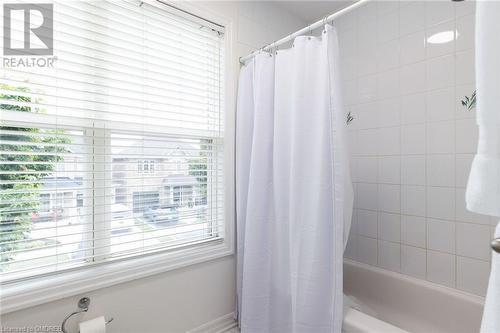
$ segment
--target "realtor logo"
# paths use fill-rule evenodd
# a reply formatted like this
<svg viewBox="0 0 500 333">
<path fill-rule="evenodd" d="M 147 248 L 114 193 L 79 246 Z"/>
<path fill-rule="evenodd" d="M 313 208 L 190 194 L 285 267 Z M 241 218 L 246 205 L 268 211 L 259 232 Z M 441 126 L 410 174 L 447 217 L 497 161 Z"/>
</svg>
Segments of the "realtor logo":
<svg viewBox="0 0 500 333">
<path fill-rule="evenodd" d="M 20 4 L 3 4 L 3 50 L 5 56 L 36 56 L 53 55 L 53 4 L 26 3 Z"/>
</svg>

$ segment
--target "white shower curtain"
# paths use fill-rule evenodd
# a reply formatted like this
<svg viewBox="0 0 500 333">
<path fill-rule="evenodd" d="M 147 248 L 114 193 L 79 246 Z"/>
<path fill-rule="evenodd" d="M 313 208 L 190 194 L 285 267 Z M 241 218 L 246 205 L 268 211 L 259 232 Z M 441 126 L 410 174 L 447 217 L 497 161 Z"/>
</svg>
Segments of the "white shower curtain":
<svg viewBox="0 0 500 333">
<path fill-rule="evenodd" d="M 500 1 L 477 1 L 476 10 L 476 71 L 477 93 L 477 122 L 479 129 L 478 151 L 473 162 L 466 193 L 467 208 L 474 212 L 487 215 L 500 216 L 500 80 Z M 492 264 L 481 329 L 481 333 L 500 333 L 500 254 L 492 251 Z M 500 237 L 500 224 L 496 226 L 495 237 Z"/>
<path fill-rule="evenodd" d="M 240 324 L 243 333 L 254 332 L 292 333 L 297 332 L 341 332 L 342 318 L 342 271 L 343 251 L 350 224 L 353 196 L 349 172 L 345 138 L 346 119 L 342 107 L 339 86 L 337 38 L 334 28 L 327 26 L 321 37 L 297 37 L 291 49 L 277 51 L 277 55 L 262 54 L 255 57 L 241 69 L 238 98 L 237 147 L 238 286 L 238 308 Z"/>
</svg>

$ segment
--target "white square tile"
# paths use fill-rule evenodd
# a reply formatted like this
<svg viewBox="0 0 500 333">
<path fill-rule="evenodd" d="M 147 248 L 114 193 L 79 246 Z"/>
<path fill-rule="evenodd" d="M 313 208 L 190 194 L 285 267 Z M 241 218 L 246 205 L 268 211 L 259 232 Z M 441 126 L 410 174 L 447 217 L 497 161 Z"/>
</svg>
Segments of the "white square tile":
<svg viewBox="0 0 500 333">
<path fill-rule="evenodd" d="M 474 15 L 467 15 L 457 19 L 456 24 L 456 29 L 458 33 L 456 43 L 456 50 L 459 51 L 474 48 L 475 44 L 475 19 Z"/>
<path fill-rule="evenodd" d="M 448 55 L 442 57 L 434 58 L 427 61 L 427 89 L 432 90 L 444 88 L 452 86 L 455 84 L 455 55 Z"/>
<path fill-rule="evenodd" d="M 466 188 L 468 180 L 472 162 L 474 155 L 472 154 L 457 154 L 455 158 L 456 158 L 455 171 L 456 169 L 455 180 L 455 187 Z"/>
<path fill-rule="evenodd" d="M 401 158 L 401 183 L 408 185 L 426 185 L 426 159 L 425 155 L 403 155 Z"/>
<path fill-rule="evenodd" d="M 361 157 L 355 157 L 354 159 L 356 167 L 356 179 L 358 182 L 373 183 L 377 182 L 377 173 L 378 168 L 377 157 L 370 157 L 365 156 Z"/>
<path fill-rule="evenodd" d="M 416 93 L 418 94 L 406 95 L 402 96 L 400 104 L 401 116 L 401 123 L 406 125 L 407 124 L 421 123 L 425 122 L 426 118 L 426 98 L 424 93 Z"/>
<path fill-rule="evenodd" d="M 369 129 L 357 131 L 356 138 L 356 153 L 360 155 L 378 155 L 378 135 L 377 137 L 378 131 L 375 129 Z"/>
<path fill-rule="evenodd" d="M 456 188 L 456 220 L 459 221 L 471 223 L 487 225 L 490 224 L 490 220 L 489 216 L 478 214 L 471 212 L 466 208 L 465 193 L 465 188 Z"/>
<path fill-rule="evenodd" d="M 416 1 L 409 4 L 400 7 L 400 35 L 402 36 L 424 29 L 425 25 L 425 10 L 423 1 Z"/>
<path fill-rule="evenodd" d="M 357 225 L 358 225 L 357 221 L 358 209 L 353 208 L 352 212 L 351 221 L 349 228 L 349 234 L 353 234 L 351 233 L 357 234 Z"/>
<path fill-rule="evenodd" d="M 414 125 L 408 125 L 402 127 L 401 138 L 401 150 L 402 154 L 425 154 L 426 150 L 426 124 L 416 124 Z"/>
<path fill-rule="evenodd" d="M 456 122 L 456 153 L 474 153 L 477 151 L 477 147 L 479 134 L 479 130 L 477 125 L 475 119 L 458 119 Z"/>
<path fill-rule="evenodd" d="M 435 122 L 427 124 L 427 130 L 426 134 L 427 138 L 427 154 L 450 154 L 455 152 L 455 121 L 445 121 L 443 122 Z"/>
<path fill-rule="evenodd" d="M 378 162 L 378 182 L 386 184 L 399 184 L 400 182 L 401 164 L 401 160 L 400 156 L 382 156 L 384 157 L 379 157 Z"/>
<path fill-rule="evenodd" d="M 437 186 L 454 187 L 455 181 L 455 155 L 451 154 L 438 154 L 434 155 L 427 155 L 427 185 L 433 186 Z"/>
<path fill-rule="evenodd" d="M 376 13 L 375 16 L 370 17 L 369 19 L 363 20 L 358 23 L 358 47 L 366 47 L 375 45 L 377 41 L 377 30 Z"/>
<path fill-rule="evenodd" d="M 455 222 L 442 220 L 432 219 L 428 218 L 427 221 L 427 249 L 438 251 L 450 253 L 455 253 Z"/>
<path fill-rule="evenodd" d="M 357 78 L 358 77 L 357 72 L 357 66 L 358 60 L 356 55 L 352 55 L 354 56 L 346 56 L 341 58 L 342 74 L 343 79 L 346 80 L 352 80 Z"/>
<path fill-rule="evenodd" d="M 407 94 L 411 94 L 423 91 L 426 89 L 426 74 L 425 69 L 426 65 L 425 62 L 418 62 L 400 68 L 399 80 L 400 82 L 400 91 L 403 95 Z"/>
<path fill-rule="evenodd" d="M 344 257 L 354 260 L 357 260 L 357 254 L 358 244 L 357 240 L 358 236 L 352 233 L 350 233 L 344 254 Z"/>
<path fill-rule="evenodd" d="M 358 76 L 365 76 L 371 74 L 377 73 L 377 49 L 375 46 L 367 47 L 360 46 L 358 54 L 358 66 L 357 70 L 358 72 Z"/>
<path fill-rule="evenodd" d="M 429 27 L 444 21 L 450 20 L 455 18 L 455 6 L 453 2 L 449 1 L 425 1 L 425 5 L 426 26 Z"/>
<path fill-rule="evenodd" d="M 361 24 L 368 21 L 373 20 L 377 17 L 377 3 L 375 2 L 369 2 L 359 7 L 357 11 L 355 11 L 357 15 L 358 24 Z M 373 28 L 376 25 L 372 25 Z"/>
<path fill-rule="evenodd" d="M 455 101 L 456 117 L 457 119 L 472 118 L 476 118 L 476 110 L 475 108 L 469 111 L 467 108 L 462 105 L 462 101 L 466 96 L 470 98 L 475 90 L 475 86 L 471 84 L 467 84 L 465 85 L 456 85 L 455 90 L 455 97 L 456 95 Z"/>
<path fill-rule="evenodd" d="M 357 28 L 354 26 L 350 27 L 347 25 L 343 27 L 339 25 L 339 33 L 338 35 L 340 47 L 340 53 L 341 57 L 352 57 L 357 55 Z"/>
<path fill-rule="evenodd" d="M 399 126 L 401 122 L 400 121 L 400 111 L 399 98 L 391 98 L 382 100 L 377 103 L 377 121 L 378 127 L 392 127 Z"/>
<path fill-rule="evenodd" d="M 372 211 L 359 209 L 356 210 L 357 216 L 357 233 L 362 236 L 374 238 L 378 238 L 378 220 L 377 211 Z"/>
<path fill-rule="evenodd" d="M 355 205 L 356 208 L 372 210 L 377 210 L 378 206 L 377 201 L 378 203 L 377 195 L 378 191 L 377 184 L 356 183 L 357 195 L 357 201 Z"/>
<path fill-rule="evenodd" d="M 401 198 L 400 189 L 400 185 L 393 185 L 379 184 L 378 191 L 379 200 L 378 201 L 378 207 L 380 211 L 388 212 L 393 213 L 400 213 L 400 202 Z"/>
<path fill-rule="evenodd" d="M 426 54 L 427 58 L 432 58 L 436 57 L 450 54 L 454 53 L 455 49 L 455 38 L 456 34 L 455 27 L 455 20 L 451 21 L 448 21 L 434 26 L 427 29 L 426 34 Z"/>
<path fill-rule="evenodd" d="M 401 65 L 406 65 L 410 64 L 424 60 L 426 55 L 425 46 L 425 31 L 419 31 L 414 33 L 404 36 L 400 38 L 400 61 Z"/>
<path fill-rule="evenodd" d="M 424 248 L 426 247 L 426 218 L 417 216 L 401 215 L 401 243 L 409 245 Z"/>
<path fill-rule="evenodd" d="M 432 251 L 427 251 L 427 280 L 450 287 L 455 287 L 456 278 L 455 271 L 455 256 L 450 254 Z"/>
<path fill-rule="evenodd" d="M 365 76 L 359 77 L 358 82 L 358 103 L 364 103 L 369 102 L 375 100 L 377 95 L 377 75 L 369 75 Z"/>
<path fill-rule="evenodd" d="M 490 271 L 490 265 L 488 262 L 467 258 L 461 257 L 457 257 L 457 288 L 464 291 L 481 296 L 485 296 L 488 284 L 489 275 Z"/>
<path fill-rule="evenodd" d="M 377 46 L 377 71 L 381 72 L 393 69 L 399 66 L 399 53 L 400 51 L 399 42 L 398 39 L 386 42 Z"/>
<path fill-rule="evenodd" d="M 365 263 L 371 265 L 377 265 L 378 249 L 378 243 L 376 239 L 364 237 L 362 236 L 358 236 L 358 249 L 357 254 L 359 262 Z"/>
<path fill-rule="evenodd" d="M 427 92 L 426 101 L 427 117 L 427 121 L 438 121 L 451 120 L 455 118 L 455 91 L 454 87 L 450 87 L 442 90 L 435 90 Z"/>
<path fill-rule="evenodd" d="M 371 102 L 369 103 L 359 104 L 352 106 L 349 110 L 355 118 L 355 121 L 350 124 L 350 129 L 364 129 L 377 128 L 378 115 L 377 114 L 377 102 Z"/>
<path fill-rule="evenodd" d="M 379 259 L 378 257 L 379 266 L 386 269 L 393 271 L 400 272 L 401 266 L 401 245 L 397 243 L 387 242 L 383 241 L 379 241 L 378 246 L 378 251 Z"/>
<path fill-rule="evenodd" d="M 377 95 L 379 99 L 389 98 L 393 97 L 398 96 L 399 90 L 399 80 L 398 69 L 382 72 L 377 75 Z"/>
<path fill-rule="evenodd" d="M 339 29 L 339 32 L 343 32 L 338 34 L 341 36 L 347 30 L 351 30 L 356 28 L 358 21 L 357 17 L 358 12 L 354 11 L 351 11 L 341 16 L 337 19 L 336 23 Z M 354 40 L 357 42 L 356 38 Z"/>
<path fill-rule="evenodd" d="M 347 146 L 349 153 L 349 157 L 351 158 L 351 162 L 354 156 L 356 156 L 358 148 L 356 147 L 357 145 L 357 131 L 349 130 L 347 133 Z M 355 181 L 355 179 L 352 180 Z"/>
<path fill-rule="evenodd" d="M 437 187 L 427 187 L 427 216 L 433 218 L 450 220 L 454 220 L 455 214 L 455 188 Z"/>
<path fill-rule="evenodd" d="M 396 15 L 399 15 L 398 8 L 399 10 L 399 1 L 393 0 L 390 0 L 386 1 L 381 1 L 377 2 L 377 14 L 379 18 L 383 17 L 387 14 L 392 14 L 394 10 L 395 12 L 396 10 Z"/>
<path fill-rule="evenodd" d="M 378 43 L 382 43 L 388 41 L 393 40 L 399 36 L 399 13 L 396 7 L 396 10 L 392 10 L 384 13 L 382 17 L 379 17 L 377 28 L 377 35 Z"/>
<path fill-rule="evenodd" d="M 349 81 L 345 81 L 342 83 L 343 89 L 343 93 L 344 101 L 347 105 L 351 105 L 356 103 L 357 101 L 357 81 L 355 80 L 351 80 Z"/>
<path fill-rule="evenodd" d="M 475 84 L 475 65 L 474 48 L 466 51 L 456 53 L 456 84 Z"/>
<path fill-rule="evenodd" d="M 474 0 L 466 0 L 468 1 L 455 2 L 455 13 L 457 18 L 461 17 L 465 15 L 473 14 L 475 13 L 476 1 Z"/>
<path fill-rule="evenodd" d="M 489 260 L 491 250 L 489 245 L 490 241 L 490 227 L 486 225 L 482 225 L 467 223 L 456 223 L 456 254 L 459 255 L 487 261 Z"/>
<path fill-rule="evenodd" d="M 398 214 L 393 214 L 389 213 L 379 212 L 378 215 L 379 227 L 378 236 L 379 234 L 379 239 L 394 242 L 400 242 L 401 238 L 401 216 Z"/>
<path fill-rule="evenodd" d="M 378 129 L 378 151 L 379 155 L 396 155 L 400 154 L 401 150 L 400 127 L 388 127 L 386 128 L 382 128 Z"/>
<path fill-rule="evenodd" d="M 426 191 L 424 186 L 403 185 L 401 188 L 402 193 L 401 196 L 401 212 L 404 214 L 418 216 L 426 216 Z"/>
<path fill-rule="evenodd" d="M 401 272 L 407 275 L 422 279 L 426 279 L 426 253 L 425 249 L 401 245 Z"/>
</svg>

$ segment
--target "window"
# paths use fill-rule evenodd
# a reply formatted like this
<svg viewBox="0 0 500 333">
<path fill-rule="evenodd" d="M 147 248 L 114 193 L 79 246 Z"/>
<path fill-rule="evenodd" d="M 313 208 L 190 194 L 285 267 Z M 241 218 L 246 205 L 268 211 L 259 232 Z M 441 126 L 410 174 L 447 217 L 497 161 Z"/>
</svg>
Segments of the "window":
<svg viewBox="0 0 500 333">
<path fill-rule="evenodd" d="M 58 1 L 54 3 L 54 52 L 58 59 L 52 68 L 22 67 L 3 69 L 0 87 L 0 268 L 5 282 L 147 254 L 170 250 L 224 238 L 224 120 L 223 99 L 224 28 L 168 6 L 123 0 L 119 1 Z"/>
<path fill-rule="evenodd" d="M 139 160 L 137 165 L 138 167 L 138 173 L 154 173 L 155 169 L 155 161 L 153 160 Z"/>
<path fill-rule="evenodd" d="M 84 194 L 81 193 L 77 194 L 77 207 L 83 207 L 83 195 Z"/>
</svg>

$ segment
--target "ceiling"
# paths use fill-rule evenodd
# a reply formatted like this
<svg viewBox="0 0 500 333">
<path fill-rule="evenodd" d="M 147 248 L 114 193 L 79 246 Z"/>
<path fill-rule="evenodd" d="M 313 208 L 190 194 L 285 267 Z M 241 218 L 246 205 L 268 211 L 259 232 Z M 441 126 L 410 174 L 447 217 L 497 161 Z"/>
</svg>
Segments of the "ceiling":
<svg viewBox="0 0 500 333">
<path fill-rule="evenodd" d="M 303 1 L 276 1 L 274 2 L 276 5 L 286 9 L 293 14 L 307 23 L 312 23 L 318 20 L 339 10 L 348 6 L 357 1 L 349 0 L 351 1 L 338 0 L 320 1 L 312 0 L 308 1 L 307 0 Z"/>
</svg>

